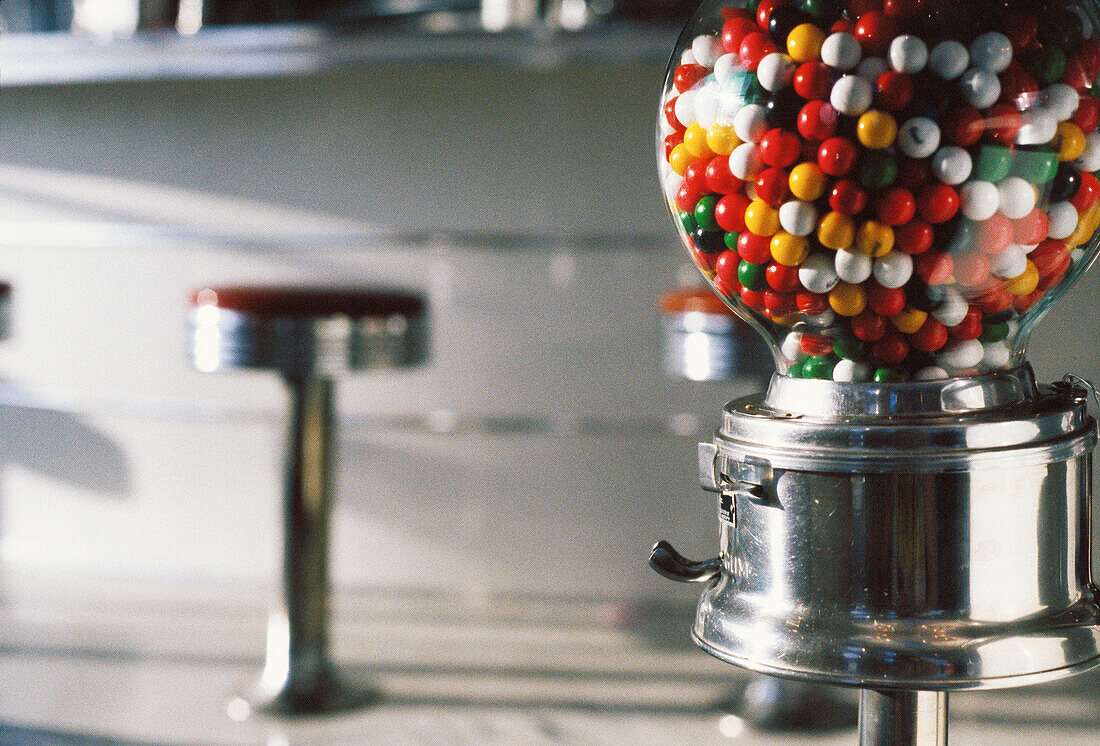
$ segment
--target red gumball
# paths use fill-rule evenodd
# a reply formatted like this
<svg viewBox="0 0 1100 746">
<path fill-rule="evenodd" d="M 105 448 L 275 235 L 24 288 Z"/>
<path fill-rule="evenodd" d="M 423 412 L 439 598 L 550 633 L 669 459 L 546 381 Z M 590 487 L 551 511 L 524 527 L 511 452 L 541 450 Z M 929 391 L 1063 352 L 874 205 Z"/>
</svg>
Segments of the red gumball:
<svg viewBox="0 0 1100 746">
<path fill-rule="evenodd" d="M 970 251 L 955 258 L 955 264 L 954 275 L 957 281 L 961 286 L 971 288 L 981 288 L 990 277 L 991 264 L 986 254 L 979 251 Z"/>
<path fill-rule="evenodd" d="M 789 4 L 789 0 L 760 0 L 756 10 L 756 21 L 759 28 L 767 31 L 769 26 L 769 22 L 772 11 L 777 7 Z"/>
<path fill-rule="evenodd" d="M 949 335 L 946 326 L 930 315 L 921 327 L 914 333 L 909 336 L 909 341 L 912 347 L 924 352 L 934 352 L 942 348 L 948 340 Z"/>
<path fill-rule="evenodd" d="M 686 126 L 680 122 L 675 113 L 675 104 L 678 96 L 670 99 L 666 102 L 663 108 L 663 113 L 668 124 L 673 128 L 675 132 L 682 133 L 686 131 Z"/>
<path fill-rule="evenodd" d="M 866 309 L 850 319 L 849 323 L 852 333 L 860 340 L 866 342 L 875 342 L 881 339 L 886 331 L 887 319 L 870 309 Z"/>
<path fill-rule="evenodd" d="M 771 260 L 770 237 L 760 236 L 745 229 L 738 237 L 737 244 L 737 251 L 743 260 L 753 264 L 763 264 Z"/>
<path fill-rule="evenodd" d="M 867 301 L 870 309 L 884 317 L 892 317 L 902 312 L 906 305 L 906 295 L 903 288 L 886 288 L 873 281 L 866 284 Z"/>
<path fill-rule="evenodd" d="M 939 224 L 951 219 L 958 211 L 960 204 L 959 196 L 956 190 L 947 184 L 931 184 L 924 187 L 921 191 L 918 198 L 918 209 L 922 218 L 931 224 Z"/>
<path fill-rule="evenodd" d="M 679 210 L 686 212 L 693 212 L 695 208 L 696 204 L 704 193 L 695 191 L 689 188 L 688 184 L 685 182 L 679 188 L 676 195 L 675 202 Z"/>
<path fill-rule="evenodd" d="M 1016 234 L 1016 228 L 1010 219 L 998 213 L 979 223 L 979 229 L 977 243 L 979 249 L 988 254 L 997 254 L 1001 252 L 1011 244 Z"/>
<path fill-rule="evenodd" d="M 876 201 L 876 215 L 881 223 L 891 226 L 900 226 L 910 222 L 916 215 L 916 201 L 913 195 L 909 190 L 899 187 L 889 189 L 881 194 Z"/>
<path fill-rule="evenodd" d="M 836 212 L 850 217 L 859 214 L 867 205 L 867 193 L 856 181 L 844 178 L 836 183 L 830 193 L 828 199 L 830 208 Z"/>
<path fill-rule="evenodd" d="M 833 339 L 823 334 L 809 333 L 803 333 L 799 341 L 801 350 L 808 355 L 815 356 L 822 356 L 831 354 L 833 350 Z"/>
<path fill-rule="evenodd" d="M 769 166 L 783 168 L 794 164 L 801 153 L 801 142 L 797 135 L 778 128 L 774 128 L 765 133 L 758 144 L 758 151 L 763 162 Z"/>
<path fill-rule="evenodd" d="M 797 267 L 787 266 L 773 261 L 766 266 L 765 273 L 765 279 L 768 285 L 774 290 L 781 293 L 792 293 L 801 287 L 799 280 Z"/>
<path fill-rule="evenodd" d="M 796 304 L 800 312 L 809 316 L 816 316 L 826 312 L 829 306 L 827 298 L 824 294 L 820 294 L 807 291 L 796 292 Z"/>
<path fill-rule="evenodd" d="M 898 26 L 894 19 L 880 11 L 869 11 L 859 16 L 854 29 L 854 36 L 868 55 L 884 55 L 890 43 L 898 34 Z"/>
<path fill-rule="evenodd" d="M 741 299 L 748 307 L 758 311 L 763 311 L 765 303 L 764 293 L 761 291 L 755 291 L 742 287 L 740 294 Z"/>
<path fill-rule="evenodd" d="M 729 156 L 719 155 L 713 157 L 707 164 L 705 171 L 706 182 L 708 191 L 719 194 L 729 194 L 741 188 L 743 181 L 732 174 L 729 167 Z"/>
<path fill-rule="evenodd" d="M 985 121 L 985 131 L 995 140 L 1006 145 L 1013 145 L 1023 124 L 1023 118 L 1019 111 L 1013 105 L 1005 103 L 997 103 L 987 110 Z"/>
<path fill-rule="evenodd" d="M 675 89 L 680 93 L 689 90 L 710 73 L 711 69 L 706 66 L 692 63 L 679 65 L 675 70 L 673 78 Z"/>
<path fill-rule="evenodd" d="M 1090 95 L 1080 97 L 1077 109 L 1071 117 L 1069 121 L 1075 124 L 1085 133 L 1089 133 L 1095 131 L 1100 124 L 1100 99 Z"/>
<path fill-rule="evenodd" d="M 1065 271 L 1070 262 L 1070 251 L 1061 240 L 1048 240 L 1043 242 L 1028 255 L 1029 260 L 1034 264 L 1039 273 L 1040 281 Z"/>
<path fill-rule="evenodd" d="M 739 54 L 741 42 L 748 34 L 759 30 L 754 18 L 741 15 L 735 15 L 724 23 L 721 36 L 722 46 L 725 52 L 733 54 Z"/>
<path fill-rule="evenodd" d="M 779 208 L 787 199 L 789 192 L 789 175 L 786 169 L 776 167 L 769 167 L 761 172 L 755 181 L 756 193 L 757 198 L 761 199 L 773 207 Z"/>
<path fill-rule="evenodd" d="M 776 45 L 762 32 L 756 31 L 745 36 L 740 46 L 738 53 L 742 66 L 751 71 L 755 71 L 763 58 L 767 55 L 778 51 Z"/>
<path fill-rule="evenodd" d="M 1026 110 L 1034 106 L 1038 98 L 1039 86 L 1035 78 L 1030 75 L 1018 61 L 1014 59 L 1007 68 L 999 76 L 1001 87 L 1000 101 L 1006 104 L 1014 106 L 1017 110 Z"/>
<path fill-rule="evenodd" d="M 836 130 L 839 118 L 838 112 L 828 102 L 813 100 L 804 105 L 799 112 L 797 119 L 797 128 L 800 134 L 808 140 L 820 142 L 832 136 Z"/>
<path fill-rule="evenodd" d="M 735 298 L 740 292 L 742 287 L 739 281 L 735 279 L 732 281 L 716 276 L 714 282 L 715 289 L 720 296 L 724 298 Z"/>
<path fill-rule="evenodd" d="M 900 333 L 887 328 L 887 333 L 878 341 L 872 345 L 871 354 L 874 360 L 884 366 L 898 365 L 909 355 L 909 345 Z"/>
<path fill-rule="evenodd" d="M 858 148 L 851 140 L 841 137 L 831 137 L 823 141 L 818 151 L 817 163 L 825 173 L 832 176 L 843 176 L 849 173 L 855 165 L 858 155 Z"/>
<path fill-rule="evenodd" d="M 714 213 L 715 220 L 722 229 L 731 233 L 740 233 L 746 231 L 745 218 L 745 212 L 750 203 L 749 199 L 738 191 L 724 196 L 715 204 Z"/>
<path fill-rule="evenodd" d="M 764 309 L 771 318 L 780 318 L 790 316 L 797 313 L 797 308 L 794 293 L 783 293 L 771 290 L 764 290 Z"/>
<path fill-rule="evenodd" d="M 800 97 L 809 100 L 827 100 L 836 76 L 829 66 L 819 61 L 809 61 L 802 64 L 797 68 L 792 81 L 793 88 Z"/>
<path fill-rule="evenodd" d="M 971 306 L 961 322 L 955 326 L 948 329 L 949 336 L 955 339 L 962 340 L 968 340 L 977 339 L 981 334 L 983 330 L 981 321 L 982 317 L 982 313 L 978 308 Z"/>
<path fill-rule="evenodd" d="M 947 114 L 944 121 L 943 134 L 946 140 L 951 143 L 965 148 L 977 142 L 981 137 L 985 129 L 984 120 L 980 112 L 972 106 L 964 106 Z"/>
<path fill-rule="evenodd" d="M 1013 301 L 1013 296 L 1004 286 L 1003 282 L 996 281 L 992 283 L 970 302 L 983 314 L 988 315 L 1000 313 L 1012 307 Z"/>
<path fill-rule="evenodd" d="M 694 160 L 687 167 L 684 174 L 684 182 L 691 191 L 704 194 L 710 191 L 706 177 L 706 171 L 709 161 L 701 160 Z"/>
<path fill-rule="evenodd" d="M 721 278 L 732 285 L 738 281 L 738 269 L 742 258 L 734 250 L 727 250 L 718 254 L 714 261 L 714 270 L 719 278 Z"/>
<path fill-rule="evenodd" d="M 923 254 L 931 248 L 934 238 L 934 231 L 930 224 L 920 219 L 914 219 L 904 225 L 895 228 L 895 248 L 905 253 L 913 255 Z"/>
<path fill-rule="evenodd" d="M 1100 199 L 1100 182 L 1094 174 L 1090 172 L 1081 172 L 1081 184 L 1076 194 L 1069 201 L 1080 214 L 1085 212 L 1094 206 Z"/>
<path fill-rule="evenodd" d="M 929 250 L 914 257 L 914 271 L 929 286 L 944 285 L 953 279 L 954 267 L 954 261 L 951 255 L 940 251 L 933 251 Z"/>
<path fill-rule="evenodd" d="M 668 161 L 674 148 L 683 143 L 683 136 L 682 132 L 674 132 L 665 137 L 663 145 L 664 159 Z"/>
<path fill-rule="evenodd" d="M 909 75 L 895 71 L 888 71 L 881 74 L 876 81 L 875 100 L 877 106 L 890 111 L 899 112 L 907 108 L 912 100 L 914 89 L 913 82 Z"/>
<path fill-rule="evenodd" d="M 1013 221 L 1015 243 L 1027 246 L 1036 245 L 1047 238 L 1049 231 L 1049 221 L 1045 212 L 1037 207 L 1022 218 Z"/>
</svg>

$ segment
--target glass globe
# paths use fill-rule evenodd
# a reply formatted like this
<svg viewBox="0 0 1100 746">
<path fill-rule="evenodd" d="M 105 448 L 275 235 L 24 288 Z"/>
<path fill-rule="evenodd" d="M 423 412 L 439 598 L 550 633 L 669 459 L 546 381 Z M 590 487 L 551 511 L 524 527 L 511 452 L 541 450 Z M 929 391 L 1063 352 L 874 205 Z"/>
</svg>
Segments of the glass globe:
<svg viewBox="0 0 1100 746">
<path fill-rule="evenodd" d="M 1100 89 L 1092 85 L 1100 72 L 1100 21 L 1095 0 L 707 0 L 688 24 L 670 60 L 658 113 L 657 156 L 663 191 L 684 244 L 716 293 L 768 340 L 780 375 L 846 381 L 934 380 L 1014 368 L 1024 363 L 1027 339 L 1041 316 L 1095 258 L 1100 224 Z"/>
</svg>

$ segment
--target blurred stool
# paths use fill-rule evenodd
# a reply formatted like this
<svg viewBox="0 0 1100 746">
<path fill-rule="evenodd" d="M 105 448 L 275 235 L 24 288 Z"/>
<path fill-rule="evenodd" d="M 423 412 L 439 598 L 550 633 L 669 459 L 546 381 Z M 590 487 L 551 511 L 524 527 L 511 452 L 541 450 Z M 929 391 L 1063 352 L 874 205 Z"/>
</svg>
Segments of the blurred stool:
<svg viewBox="0 0 1100 746">
<path fill-rule="evenodd" d="M 0 281 L 0 340 L 5 340 L 10 337 L 12 321 L 11 316 L 11 311 L 13 288 L 9 282 L 4 281 Z"/>
<path fill-rule="evenodd" d="M 368 370 L 393 370 L 417 365 L 426 358 L 427 326 L 426 303 L 417 295 L 391 291 L 270 286 L 208 287 L 190 296 L 189 331 L 190 360 L 200 372 L 234 369 L 259 369 L 277 372 L 286 384 L 291 400 L 283 489 L 283 540 L 282 597 L 268 618 L 265 665 L 253 694 L 230 702 L 230 716 L 241 720 L 255 709 L 278 714 L 330 713 L 366 704 L 377 696 L 369 687 L 358 687 L 339 677 L 330 659 L 328 647 L 329 609 L 328 559 L 332 502 L 332 457 L 334 441 L 334 377 L 339 373 Z"/>
<path fill-rule="evenodd" d="M 699 277 L 693 267 L 688 269 L 680 287 L 665 294 L 659 304 L 663 369 L 668 376 L 698 381 L 733 381 L 741 379 L 765 389 L 776 367 L 767 347 L 754 330 L 742 320 L 707 286 L 687 280 L 687 276 Z M 813 682 L 783 679 L 754 673 L 741 696 L 726 705 L 727 709 L 758 728 L 776 731 L 808 731 L 844 728 L 856 724 L 856 703 L 841 690 Z"/>
</svg>

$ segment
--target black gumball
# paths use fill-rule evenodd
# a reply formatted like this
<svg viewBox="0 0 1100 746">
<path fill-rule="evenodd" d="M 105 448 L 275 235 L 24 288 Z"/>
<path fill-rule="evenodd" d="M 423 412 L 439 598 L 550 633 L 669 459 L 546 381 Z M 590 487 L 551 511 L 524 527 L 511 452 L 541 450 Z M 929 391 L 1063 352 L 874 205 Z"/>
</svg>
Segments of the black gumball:
<svg viewBox="0 0 1100 746">
<path fill-rule="evenodd" d="M 804 23 L 809 23 L 815 21 L 812 17 L 795 5 L 782 5 L 775 8 L 770 14 L 768 24 L 768 32 L 771 39 L 782 49 L 786 49 L 787 37 L 794 28 Z"/>
<path fill-rule="evenodd" d="M 713 230 L 697 229 L 693 234 L 693 241 L 696 249 L 702 253 L 714 255 L 726 250 L 725 237 L 725 232 L 720 230 Z"/>
<path fill-rule="evenodd" d="M 1070 200 L 1076 195 L 1081 185 L 1082 179 L 1080 171 L 1072 163 L 1064 162 L 1059 165 L 1055 175 L 1050 184 L 1048 199 L 1051 203 Z"/>
<path fill-rule="evenodd" d="M 764 104 L 766 122 L 772 127 L 777 127 L 790 131 L 796 130 L 798 114 L 805 102 L 792 88 L 786 88 L 768 96 Z"/>
</svg>

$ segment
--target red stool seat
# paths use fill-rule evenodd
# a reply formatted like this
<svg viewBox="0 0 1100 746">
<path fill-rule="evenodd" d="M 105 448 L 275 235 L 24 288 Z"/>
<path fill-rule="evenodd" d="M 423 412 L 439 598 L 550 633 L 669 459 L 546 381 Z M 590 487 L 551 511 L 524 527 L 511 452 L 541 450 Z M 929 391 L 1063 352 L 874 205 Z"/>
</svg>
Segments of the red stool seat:
<svg viewBox="0 0 1100 746">
<path fill-rule="evenodd" d="M 352 318 L 388 318 L 396 315 L 410 317 L 419 316 L 425 312 L 426 304 L 423 298 L 411 293 L 380 289 L 337 287 L 272 285 L 266 286 L 247 286 L 205 287 L 192 293 L 189 304 L 193 306 L 212 306 L 230 311 L 265 316 L 286 316 L 298 318 L 342 315 Z"/>
</svg>

